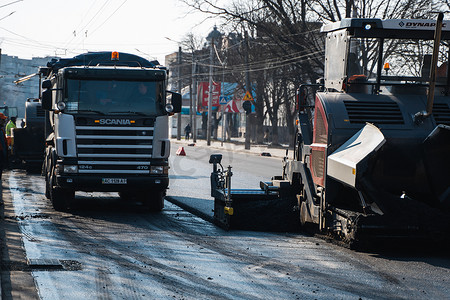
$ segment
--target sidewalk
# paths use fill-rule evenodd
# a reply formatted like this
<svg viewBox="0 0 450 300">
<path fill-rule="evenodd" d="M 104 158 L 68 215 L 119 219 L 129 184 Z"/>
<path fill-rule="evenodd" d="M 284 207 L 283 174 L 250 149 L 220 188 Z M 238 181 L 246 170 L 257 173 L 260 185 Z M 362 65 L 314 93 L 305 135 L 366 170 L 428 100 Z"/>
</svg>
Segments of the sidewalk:
<svg viewBox="0 0 450 300">
<path fill-rule="evenodd" d="M 251 144 L 249 150 L 245 149 L 244 137 L 239 139 L 233 139 L 232 141 L 224 142 L 215 140 L 211 140 L 210 146 L 208 147 L 220 150 L 227 150 L 244 153 L 250 153 L 256 155 L 277 157 L 281 158 L 285 157 L 288 145 L 284 145 L 273 147 L 269 145 L 265 144 Z M 186 141 L 183 136 L 180 141 L 175 138 L 171 138 L 171 142 L 174 144 L 178 144 L 183 147 L 188 146 L 198 146 L 207 147 L 207 141 L 203 139 L 199 139 L 194 143 L 192 139 Z M 292 149 L 290 149 L 288 155 L 290 157 L 292 157 Z"/>
</svg>

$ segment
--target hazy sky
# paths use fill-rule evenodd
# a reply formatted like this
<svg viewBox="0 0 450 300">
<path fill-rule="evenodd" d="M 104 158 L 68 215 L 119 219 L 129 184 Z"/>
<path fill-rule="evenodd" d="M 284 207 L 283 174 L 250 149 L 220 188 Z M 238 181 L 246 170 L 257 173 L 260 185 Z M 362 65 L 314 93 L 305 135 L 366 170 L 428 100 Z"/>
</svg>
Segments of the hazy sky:
<svg viewBox="0 0 450 300">
<path fill-rule="evenodd" d="M 177 51 L 178 45 L 176 41 L 180 41 L 187 33 L 192 32 L 197 35 L 205 36 L 211 31 L 214 24 L 220 22 L 212 20 L 205 21 L 205 15 L 188 13 L 191 9 L 177 0 L 28 0 L 24 0 L 8 5 L 17 0 L 0 0 L 0 45 L 3 54 L 14 55 L 23 58 L 40 57 L 51 55 L 70 57 L 87 51 L 114 50 L 138 54 L 148 58 L 157 59 L 163 64 L 165 55 Z"/>
</svg>

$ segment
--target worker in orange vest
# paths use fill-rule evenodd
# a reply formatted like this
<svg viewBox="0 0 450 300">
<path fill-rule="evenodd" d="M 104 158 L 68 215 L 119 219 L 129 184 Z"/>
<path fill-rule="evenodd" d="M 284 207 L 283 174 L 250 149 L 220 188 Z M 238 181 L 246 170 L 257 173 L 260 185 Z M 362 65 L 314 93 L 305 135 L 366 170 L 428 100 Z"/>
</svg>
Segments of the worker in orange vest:
<svg viewBox="0 0 450 300">
<path fill-rule="evenodd" d="M 12 154 L 14 142 L 13 132 L 12 132 L 15 127 L 16 129 L 16 117 L 11 117 L 9 122 L 6 125 L 6 138 L 9 151 L 10 154 Z"/>
<path fill-rule="evenodd" d="M 4 129 L 7 118 L 3 113 L 0 113 L 0 180 L 1 178 L 2 170 L 8 166 L 8 148 Z"/>
</svg>

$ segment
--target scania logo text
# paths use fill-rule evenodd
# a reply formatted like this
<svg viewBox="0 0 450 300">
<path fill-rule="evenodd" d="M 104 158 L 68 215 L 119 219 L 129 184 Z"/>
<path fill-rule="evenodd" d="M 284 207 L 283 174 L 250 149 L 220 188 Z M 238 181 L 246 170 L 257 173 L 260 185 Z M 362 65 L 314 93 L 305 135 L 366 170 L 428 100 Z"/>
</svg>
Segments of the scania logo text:
<svg viewBox="0 0 450 300">
<path fill-rule="evenodd" d="M 101 125 L 131 125 L 132 121 L 129 119 L 101 119 L 97 121 L 94 123 L 98 123 Z"/>
</svg>

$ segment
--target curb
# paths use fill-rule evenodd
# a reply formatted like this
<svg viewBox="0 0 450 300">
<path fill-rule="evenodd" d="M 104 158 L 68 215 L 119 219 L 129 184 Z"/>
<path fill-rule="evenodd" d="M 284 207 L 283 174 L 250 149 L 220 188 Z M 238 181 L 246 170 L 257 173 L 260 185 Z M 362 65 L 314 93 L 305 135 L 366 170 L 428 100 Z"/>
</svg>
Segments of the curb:
<svg viewBox="0 0 450 300">
<path fill-rule="evenodd" d="M 221 141 L 215 141 L 209 146 L 207 146 L 204 140 L 197 140 L 196 144 L 191 141 L 187 141 L 183 139 L 179 140 L 173 138 L 170 139 L 172 143 L 181 145 L 182 144 L 189 146 L 209 147 L 214 149 L 231 151 L 259 156 L 263 156 L 277 158 L 284 158 L 287 148 L 291 154 L 293 150 L 288 147 L 289 146 L 283 147 L 274 147 L 272 148 L 266 145 L 253 145 L 250 150 L 237 148 L 235 147 L 243 147 L 244 145 L 239 142 L 223 142 L 224 146 L 214 145 L 214 143 L 221 143 Z M 252 150 L 251 151 L 252 147 L 254 149 L 258 148 L 258 151 Z M 225 145 L 230 145 L 226 147 Z M 205 143 L 205 145 L 202 144 Z"/>
</svg>

